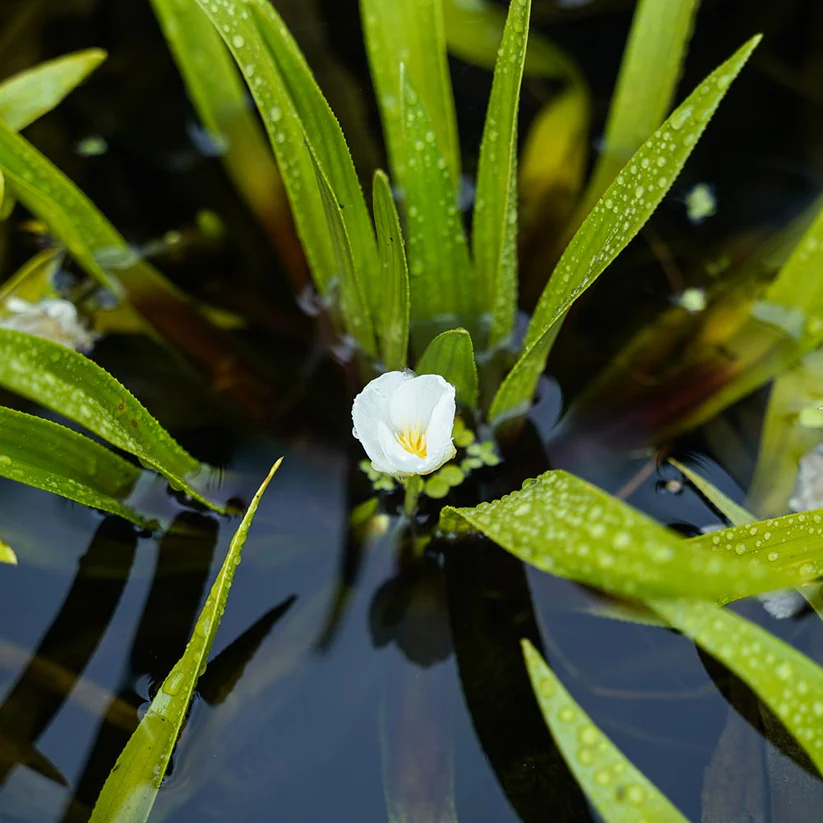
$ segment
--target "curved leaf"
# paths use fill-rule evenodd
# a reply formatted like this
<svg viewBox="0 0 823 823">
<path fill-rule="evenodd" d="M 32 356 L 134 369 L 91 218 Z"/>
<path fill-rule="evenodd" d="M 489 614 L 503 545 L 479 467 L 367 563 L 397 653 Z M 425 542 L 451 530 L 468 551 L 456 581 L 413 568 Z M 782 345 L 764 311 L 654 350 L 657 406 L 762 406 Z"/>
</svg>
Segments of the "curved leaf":
<svg viewBox="0 0 823 823">
<path fill-rule="evenodd" d="M 7 544 L 0 540 L 0 563 L 3 563 L 11 565 L 17 565 L 18 561 L 15 552 Z"/>
<path fill-rule="evenodd" d="M 823 553 L 817 548 L 818 561 L 787 562 L 774 569 L 756 557 L 746 560 L 711 550 L 714 535 L 705 538 L 686 540 L 616 498 L 582 480 L 563 471 L 551 471 L 525 483 L 522 489 L 491 503 L 484 503 L 474 508 L 443 508 L 439 527 L 448 531 L 477 530 L 523 561 L 543 571 L 628 597 L 690 597 L 725 602 L 771 590 L 801 585 L 821 574 Z"/>
<path fill-rule="evenodd" d="M 0 386 L 22 395 L 78 423 L 110 443 L 137 457 L 143 464 L 165 476 L 173 487 L 184 490 L 203 504 L 220 511 L 220 507 L 209 501 L 192 484 L 203 468 L 199 462 L 185 451 L 160 425 L 128 390 L 97 364 L 77 352 L 42 338 L 9 329 L 0 329 Z"/>
<path fill-rule="evenodd" d="M 183 727 L 198 679 L 205 669 L 246 539 L 262 495 L 281 462 L 282 458 L 273 467 L 254 497 L 230 544 L 226 557 L 214 583 L 183 655 L 164 681 L 139 725 L 119 757 L 106 782 L 92 812 L 91 823 L 142 823 L 148 819 L 180 732 Z"/>
<path fill-rule="evenodd" d="M 735 526 L 742 526 L 756 522 L 755 516 L 729 498 L 715 486 L 689 467 L 670 457 L 669 462 L 684 474 L 687 478 L 710 503 L 726 518 Z"/>
<path fill-rule="evenodd" d="M 640 230 L 668 191 L 730 85 L 760 40 L 758 36 L 749 41 L 704 81 L 675 111 L 664 124 L 636 153 L 608 189 L 569 244 L 542 295 L 531 321 L 520 357 L 494 398 L 489 414 L 492 420 L 503 417 L 529 402 L 545 365 L 552 342 L 557 332 L 556 326 L 576 299 L 589 287 Z"/>
<path fill-rule="evenodd" d="M 417 374 L 438 374 L 455 386 L 457 399 L 467 407 L 473 408 L 477 405 L 478 395 L 478 377 L 471 337 L 466 329 L 454 329 L 440 334 L 431 342 L 418 362 L 416 368 Z"/>
<path fill-rule="evenodd" d="M 65 256 L 63 251 L 59 248 L 48 248 L 39 252 L 27 261 L 7 280 L 0 285 L 0 316 L 6 313 L 5 301 L 10 297 L 16 297 L 34 303 L 43 299 L 56 296 L 57 292 L 53 285 L 53 277 L 60 269 Z"/>
<path fill-rule="evenodd" d="M 604 823 L 639 823 L 644 820 L 660 823 L 687 823 L 687 819 L 676 809 L 651 781 L 646 778 L 596 725 L 574 700 L 531 643 L 522 639 L 521 645 L 532 686 L 545 721 L 567 765 L 590 801 L 601 815 Z"/>
<path fill-rule="evenodd" d="M 50 421 L 0 406 L 0 476 L 56 494 L 87 506 L 115 514 L 144 527 L 153 524 L 122 502 L 132 491 L 140 475 L 139 469 L 85 436 Z"/>
</svg>

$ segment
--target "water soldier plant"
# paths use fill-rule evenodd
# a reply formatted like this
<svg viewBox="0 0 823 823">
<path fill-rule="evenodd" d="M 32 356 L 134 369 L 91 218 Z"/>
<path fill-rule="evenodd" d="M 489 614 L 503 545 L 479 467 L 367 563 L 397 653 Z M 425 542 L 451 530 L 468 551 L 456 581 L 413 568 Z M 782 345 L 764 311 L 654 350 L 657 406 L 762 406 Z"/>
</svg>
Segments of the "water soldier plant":
<svg viewBox="0 0 823 823">
<path fill-rule="evenodd" d="M 532 233 L 553 206 L 543 198 L 559 168 L 525 149 L 528 168 L 518 173 L 518 109 L 523 72 L 555 73 L 569 82 L 547 117 L 563 112 L 569 132 L 577 134 L 589 117 L 582 80 L 542 42 L 529 37 L 531 0 L 511 0 L 504 22 L 480 2 L 470 17 L 483 31 L 500 31 L 470 215 L 463 215 L 465 182 L 446 48 L 469 48 L 459 34 L 466 4 L 444 0 L 360 0 L 365 41 L 388 151 L 390 173 L 374 172 L 369 205 L 341 128 L 292 35 L 269 0 L 151 0 L 199 116 L 218 144 L 228 172 L 272 237 L 296 286 L 302 289 L 300 260 L 289 241 L 287 210 L 294 223 L 323 313 L 324 333 L 362 385 L 352 407 L 353 431 L 370 460 L 362 466 L 376 494 L 357 508 L 357 524 L 374 523 L 398 536 L 406 532 L 417 560 L 432 546 L 486 538 L 535 570 L 593 587 L 622 604 L 621 617 L 676 629 L 733 672 L 769 707 L 819 771 L 823 766 L 823 668 L 724 605 L 767 592 L 798 587 L 817 609 L 823 572 L 823 510 L 785 515 L 788 493 L 767 505 L 771 519 L 759 520 L 696 475 L 694 481 L 729 523 L 714 533 L 687 538 L 571 473 L 549 470 L 496 500 L 439 508 L 474 470 L 494 471 L 530 409 L 559 331 L 572 306 L 637 235 L 669 191 L 760 38 L 747 41 L 670 111 L 697 4 L 694 0 L 642 0 L 638 3 L 600 155 L 588 186 L 539 257 L 556 260 L 524 329 L 518 326 L 518 294 L 534 288 L 533 261 L 522 267 L 533 280 L 518 284 L 521 215 Z M 7 187 L 6 210 L 16 198 L 141 328 L 183 355 L 246 414 L 264 420 L 271 395 L 254 356 L 135 251 L 81 192 L 19 133 L 32 116 L 19 101 L 19 78 L 0 86 L 0 167 Z M 739 352 L 705 396 L 683 400 L 654 433 L 669 436 L 702 421 L 776 377 L 760 464 L 776 461 L 786 422 L 775 419 L 785 383 L 811 367 L 822 339 L 823 214 L 816 207 L 778 273 L 723 329 L 723 341 Z M 209 491 L 209 469 L 190 456 L 109 373 L 64 345 L 9 328 L 0 329 L 0 386 L 88 429 L 159 475 L 198 504 L 224 513 Z M 219 623 L 242 546 L 267 479 L 240 525 L 182 659 L 168 676 L 107 781 L 91 820 L 143 821 L 149 817 Z M 160 525 L 136 506 L 138 467 L 67 427 L 21 412 L 0 408 L 0 474 L 152 528 Z M 537 704 L 561 755 L 604 821 L 686 819 L 587 716 L 527 637 L 521 651 Z M 719 335 L 712 321 L 726 305 L 721 298 L 695 314 L 682 306 L 659 322 L 673 341 L 688 339 L 695 372 L 710 358 L 698 343 Z M 573 423 L 587 420 L 599 397 L 626 373 L 621 359 L 571 414 Z M 76 85 L 103 58 L 99 53 L 59 64 L 59 87 Z M 44 257 L 15 279 L 15 291 L 40 283 L 33 299 L 45 299 Z M 244 105 L 241 76 L 248 86 L 277 164 L 263 151 L 261 127 Z M 761 468 L 753 497 L 758 513 L 771 492 L 767 470 Z M 56 67 L 43 65 L 24 80 L 48 89 Z M 521 204 L 518 180 L 539 179 Z M 629 346 L 633 358 L 649 350 L 646 338 Z M 0 561 L 13 562 L 15 554 L 0 543 Z M 240 379 L 225 381 L 226 362 Z M 801 421 L 808 446 L 809 413 Z M 394 493 L 404 486 L 402 511 Z M 797 469 L 798 453 L 782 475 Z"/>
</svg>

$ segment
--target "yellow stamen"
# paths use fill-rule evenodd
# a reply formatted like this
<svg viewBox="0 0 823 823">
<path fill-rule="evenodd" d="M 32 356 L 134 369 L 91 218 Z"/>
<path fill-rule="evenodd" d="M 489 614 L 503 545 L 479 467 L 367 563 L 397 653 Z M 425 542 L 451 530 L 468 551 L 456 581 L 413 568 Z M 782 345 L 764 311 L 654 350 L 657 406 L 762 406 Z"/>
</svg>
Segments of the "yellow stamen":
<svg viewBox="0 0 823 823">
<path fill-rule="evenodd" d="M 404 424 L 401 432 L 396 434 L 397 440 L 406 451 L 418 457 L 423 458 L 427 457 L 427 448 L 425 432 L 421 432 L 419 423 L 412 427 L 408 424 Z"/>
</svg>

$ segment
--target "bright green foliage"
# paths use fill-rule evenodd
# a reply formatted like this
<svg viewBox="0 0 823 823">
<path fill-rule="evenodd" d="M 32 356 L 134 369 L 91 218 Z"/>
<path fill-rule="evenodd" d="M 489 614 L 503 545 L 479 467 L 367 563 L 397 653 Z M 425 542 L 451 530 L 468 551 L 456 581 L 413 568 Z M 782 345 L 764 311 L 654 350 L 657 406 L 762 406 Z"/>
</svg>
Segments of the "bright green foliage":
<svg viewBox="0 0 823 823">
<path fill-rule="evenodd" d="M 362 460 L 359 464 L 360 469 L 368 478 L 372 484 L 374 491 L 386 491 L 390 492 L 394 490 L 396 486 L 396 481 L 391 475 L 374 470 L 370 460 Z"/>
<path fill-rule="evenodd" d="M 491 310 L 492 315 L 488 346 L 494 347 L 508 338 L 514 327 L 517 299 L 517 119 L 521 84 L 528 37 L 531 0 L 513 0 L 510 5 L 502 42 L 496 65 L 479 157 L 472 240 L 476 283 L 480 293 L 480 305 Z"/>
<path fill-rule="evenodd" d="M 407 248 L 411 277 L 411 320 L 427 320 L 447 313 L 462 318 L 478 314 L 480 309 L 479 294 L 475 287 L 465 234 L 457 206 L 456 198 L 446 163 L 439 146 L 434 126 L 412 84 L 408 74 L 401 70 L 401 106 L 408 165 L 406 183 Z"/>
<path fill-rule="evenodd" d="M 532 687 L 546 723 L 566 763 L 588 798 L 602 817 L 603 823 L 639 823 L 644 820 L 656 823 L 686 823 L 686 819 L 650 781 L 637 769 L 579 706 L 529 641 L 523 640 L 521 644 Z"/>
<path fill-rule="evenodd" d="M 219 511 L 223 510 L 208 500 L 192 485 L 195 478 L 203 472 L 203 467 L 171 437 L 128 390 L 103 369 L 81 354 L 45 339 L 13 330 L 0 329 L 0 386 L 24 396 L 72 420 L 97 434 L 106 441 L 134 455 L 146 466 L 164 475 L 174 488 L 181 489 L 202 503 Z"/>
<path fill-rule="evenodd" d="M 64 252 L 58 248 L 48 248 L 41 251 L 21 266 L 16 273 L 0 285 L 0 314 L 4 313 L 6 300 L 10 297 L 15 297 L 35 303 L 45 298 L 53 297 L 57 295 L 52 282 L 54 275 L 59 271 L 64 259 Z"/>
<path fill-rule="evenodd" d="M 118 759 L 107 780 L 95 805 L 90 823 L 143 823 L 149 817 L 179 734 L 184 724 L 197 681 L 204 670 L 216 635 L 249 530 L 263 493 L 280 464 L 282 458 L 274 466 L 254 497 L 230 544 L 227 554 L 196 624 L 184 654 L 164 681 L 146 713 Z"/>
<path fill-rule="evenodd" d="M 131 492 L 140 474 L 139 469 L 85 436 L 50 421 L 0 406 L 0 476 L 56 494 L 85 505 L 115 514 L 142 526 L 146 526 L 150 523 L 122 502 Z"/>
<path fill-rule="evenodd" d="M 455 386 L 458 401 L 471 409 L 478 403 L 478 377 L 471 337 L 465 329 L 459 328 L 444 332 L 432 340 L 418 362 L 416 368 L 418 374 L 438 374 Z"/>
<path fill-rule="evenodd" d="M 373 82 L 376 90 L 395 184 L 402 188 L 406 186 L 407 165 L 412 163 L 405 140 L 400 98 L 402 63 L 412 85 L 420 96 L 420 105 L 428 115 L 435 142 L 439 147 L 451 187 L 450 199 L 454 199 L 460 182 L 460 153 L 453 94 L 448 70 L 441 0 L 360 0 L 361 15 Z"/>
<path fill-rule="evenodd" d="M 605 129 L 604 146 L 583 201 L 582 210 L 584 215 L 610 185 L 626 162 L 664 120 L 671 107 L 688 45 L 699 0 L 639 0 L 622 62 Z"/>
<path fill-rule="evenodd" d="M 381 286 L 377 293 L 380 298 L 380 308 L 374 315 L 374 321 L 381 348 L 381 354 L 386 371 L 400 370 L 406 367 L 407 361 L 409 330 L 410 298 L 409 276 L 403 236 L 399 218 L 392 194 L 388 176 L 379 170 L 375 173 L 373 185 L 373 209 L 381 271 Z"/>
<path fill-rule="evenodd" d="M 336 264 L 340 304 L 349 332 L 365 355 L 375 356 L 377 352 L 371 319 L 362 286 L 358 279 L 354 258 L 354 250 L 347 232 L 342 209 L 312 151 L 311 157 L 325 213 L 328 231 L 331 240 Z"/>
<path fill-rule="evenodd" d="M 653 601 L 648 604 L 678 630 L 691 639 L 751 687 L 807 752 L 818 770 L 823 769 L 823 670 L 811 660 L 767 631 L 728 610 L 717 608 L 707 603 L 674 601 Z"/>
<path fill-rule="evenodd" d="M 713 539 L 725 540 L 725 532 L 707 536 L 710 545 L 703 545 L 704 537 L 687 541 L 621 501 L 578 478 L 563 471 L 551 471 L 524 483 L 522 489 L 491 503 L 483 503 L 474 508 L 445 508 L 441 514 L 440 527 L 447 531 L 477 530 L 523 561 L 543 571 L 603 589 L 611 593 L 633 597 L 691 597 L 724 602 L 766 591 L 800 585 L 816 577 L 823 568 L 823 552 L 818 545 L 816 562 L 785 562 L 774 568 L 756 558 L 747 560 L 714 551 Z"/>
<path fill-rule="evenodd" d="M 522 354 L 494 398 L 490 411 L 490 420 L 501 418 L 530 400 L 546 362 L 551 344 L 557 332 L 556 326 L 572 304 L 597 278 L 644 225 L 671 186 L 734 78 L 740 71 L 761 38 L 755 37 L 707 78 L 636 153 L 608 189 L 569 244 L 542 295 L 529 327 Z"/>
<path fill-rule="evenodd" d="M 447 496 L 451 488 L 458 486 L 464 481 L 466 473 L 452 463 L 445 466 L 438 471 L 426 478 L 424 489 L 425 494 L 434 499 L 441 499 Z"/>
<path fill-rule="evenodd" d="M 711 483 L 687 466 L 669 457 L 669 462 L 685 475 L 688 479 L 715 508 L 735 526 L 742 526 L 753 523 L 757 518 L 741 506 L 737 504 Z"/>
<path fill-rule="evenodd" d="M 12 131 L 20 131 L 57 106 L 69 93 L 86 80 L 89 75 L 95 71 L 106 58 L 106 53 L 99 49 L 88 49 L 45 62 L 29 70 L 17 74 L 0 83 L 0 118 Z"/>
<path fill-rule="evenodd" d="M 17 558 L 15 552 L 7 544 L 0 540 L 0 563 L 3 563 L 11 565 L 17 565 Z"/>
</svg>

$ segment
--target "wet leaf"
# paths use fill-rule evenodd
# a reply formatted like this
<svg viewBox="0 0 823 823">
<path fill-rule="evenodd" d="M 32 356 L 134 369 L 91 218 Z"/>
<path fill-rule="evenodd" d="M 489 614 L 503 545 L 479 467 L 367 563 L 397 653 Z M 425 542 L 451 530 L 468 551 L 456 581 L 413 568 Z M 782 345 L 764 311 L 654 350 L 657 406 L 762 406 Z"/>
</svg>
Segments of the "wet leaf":
<svg viewBox="0 0 823 823">
<path fill-rule="evenodd" d="M 477 314 L 480 305 L 471 267 L 466 239 L 452 183 L 431 121 L 406 72 L 401 70 L 401 103 L 403 130 L 408 162 L 406 185 L 407 251 L 410 269 L 411 319 L 425 321 L 443 315 L 454 315 L 459 318 Z"/>
<path fill-rule="evenodd" d="M 90 823 L 141 823 L 147 820 L 154 804 L 180 731 L 183 727 L 198 679 L 204 670 L 215 638 L 248 533 L 263 493 L 280 464 L 282 457 L 274 466 L 254 497 L 233 539 L 183 655 L 164 681 L 148 710 L 114 766 L 95 805 Z"/>
<path fill-rule="evenodd" d="M 587 289 L 645 224 L 674 181 L 732 81 L 740 71 L 759 41 L 759 36 L 752 39 L 702 83 L 639 150 L 608 189 L 569 244 L 542 295 L 529 327 L 521 356 L 495 396 L 489 414 L 492 420 L 515 413 L 529 403 L 557 332 L 556 326 L 576 299 Z"/>
<path fill-rule="evenodd" d="M 36 120 L 53 109 L 72 91 L 81 84 L 100 66 L 107 56 L 106 52 L 99 49 L 90 49 L 76 52 L 42 63 L 31 69 L 18 73 L 0 83 L 0 118 L 12 131 L 21 131 Z"/>
<path fill-rule="evenodd" d="M 17 565 L 17 558 L 15 552 L 4 542 L 0 539 L 0 563 L 3 563 L 13 565 Z"/>
<path fill-rule="evenodd" d="M 715 486 L 689 467 L 669 457 L 669 462 L 684 474 L 687 478 L 710 503 L 730 522 L 735 526 L 742 526 L 756 522 L 756 517 L 741 506 L 733 501 Z"/>
<path fill-rule="evenodd" d="M 387 371 L 400 370 L 406 367 L 408 348 L 410 303 L 409 290 L 409 276 L 403 235 L 388 176 L 379 169 L 375 174 L 373 184 L 373 208 L 381 270 L 382 287 L 379 291 L 382 296 L 382 307 L 374 316 L 376 329 L 381 345 L 381 355 Z"/>
<path fill-rule="evenodd" d="M 428 115 L 435 142 L 439 148 L 450 186 L 449 201 L 454 200 L 459 187 L 460 175 L 460 150 L 452 89 L 448 68 L 441 0 L 360 0 L 360 7 L 372 79 L 377 94 L 393 179 L 402 188 L 406 186 L 407 163 L 411 164 L 413 156 L 407 153 L 405 128 L 399 93 L 402 86 L 400 67 L 404 65 L 410 84 L 419 94 L 421 107 Z"/>
<path fill-rule="evenodd" d="M 478 377 L 471 337 L 466 329 L 455 329 L 441 333 L 431 342 L 417 364 L 416 369 L 417 374 L 438 374 L 455 386 L 458 401 L 470 408 L 476 407 L 478 395 Z"/>
<path fill-rule="evenodd" d="M 607 119 L 602 150 L 581 205 L 581 216 L 585 215 L 615 179 L 620 170 L 637 150 L 662 123 L 671 107 L 690 38 L 699 0 L 640 0 L 636 9 Z"/>
<path fill-rule="evenodd" d="M 85 427 L 110 443 L 137 457 L 141 463 L 165 476 L 174 488 L 181 489 L 205 505 L 220 511 L 224 510 L 207 499 L 194 485 L 196 478 L 201 482 L 208 478 L 203 466 L 183 449 L 160 425 L 128 390 L 102 368 L 84 356 L 59 344 L 31 335 L 7 329 L 0 329 L 0 386 L 30 399 Z"/>
<path fill-rule="evenodd" d="M 528 37 L 531 0 L 516 0 L 510 4 L 502 42 L 497 60 L 481 145 L 478 165 L 476 198 L 472 226 L 472 245 L 476 279 L 481 309 L 492 313 L 488 345 L 493 348 L 508 338 L 513 331 L 517 306 L 517 121 L 521 84 Z"/>
<path fill-rule="evenodd" d="M 638 770 L 577 704 L 531 643 L 522 639 L 521 644 L 531 683 L 545 721 L 568 767 L 605 823 L 638 823 L 644 819 L 658 823 L 686 823 L 686 819 L 642 772 Z"/>
<path fill-rule="evenodd" d="M 767 631 L 728 610 L 716 608 L 709 603 L 655 600 L 648 603 L 673 627 L 691 639 L 746 683 L 775 714 L 808 754 L 818 769 L 823 768 L 823 670 L 811 660 Z"/>
<path fill-rule="evenodd" d="M 328 233 L 331 239 L 335 258 L 339 285 L 340 303 L 347 329 L 362 351 L 371 356 L 375 356 L 377 352 L 373 327 L 362 285 L 358 278 L 354 255 L 354 248 L 347 232 L 342 207 L 335 195 L 313 152 L 310 151 L 316 178 L 316 184 L 319 189 L 324 208 Z"/>
<path fill-rule="evenodd" d="M 133 489 L 140 475 L 140 470 L 85 436 L 50 421 L 0 406 L 0 476 L 53 493 L 87 506 L 115 514 L 141 526 L 151 525 L 148 520 L 123 503 Z"/>
<path fill-rule="evenodd" d="M 823 568 L 823 553 L 819 546 L 811 552 L 817 559 L 796 561 L 789 557 L 775 568 L 755 557 L 743 559 L 715 551 L 714 537 L 725 542 L 725 531 L 688 541 L 616 498 L 580 479 L 563 471 L 551 471 L 525 483 L 522 489 L 491 503 L 483 503 L 474 508 L 446 508 L 441 512 L 440 528 L 447 531 L 477 530 L 515 556 L 540 570 L 628 597 L 692 597 L 725 602 L 763 592 L 802 584 L 818 576 Z"/>
</svg>

